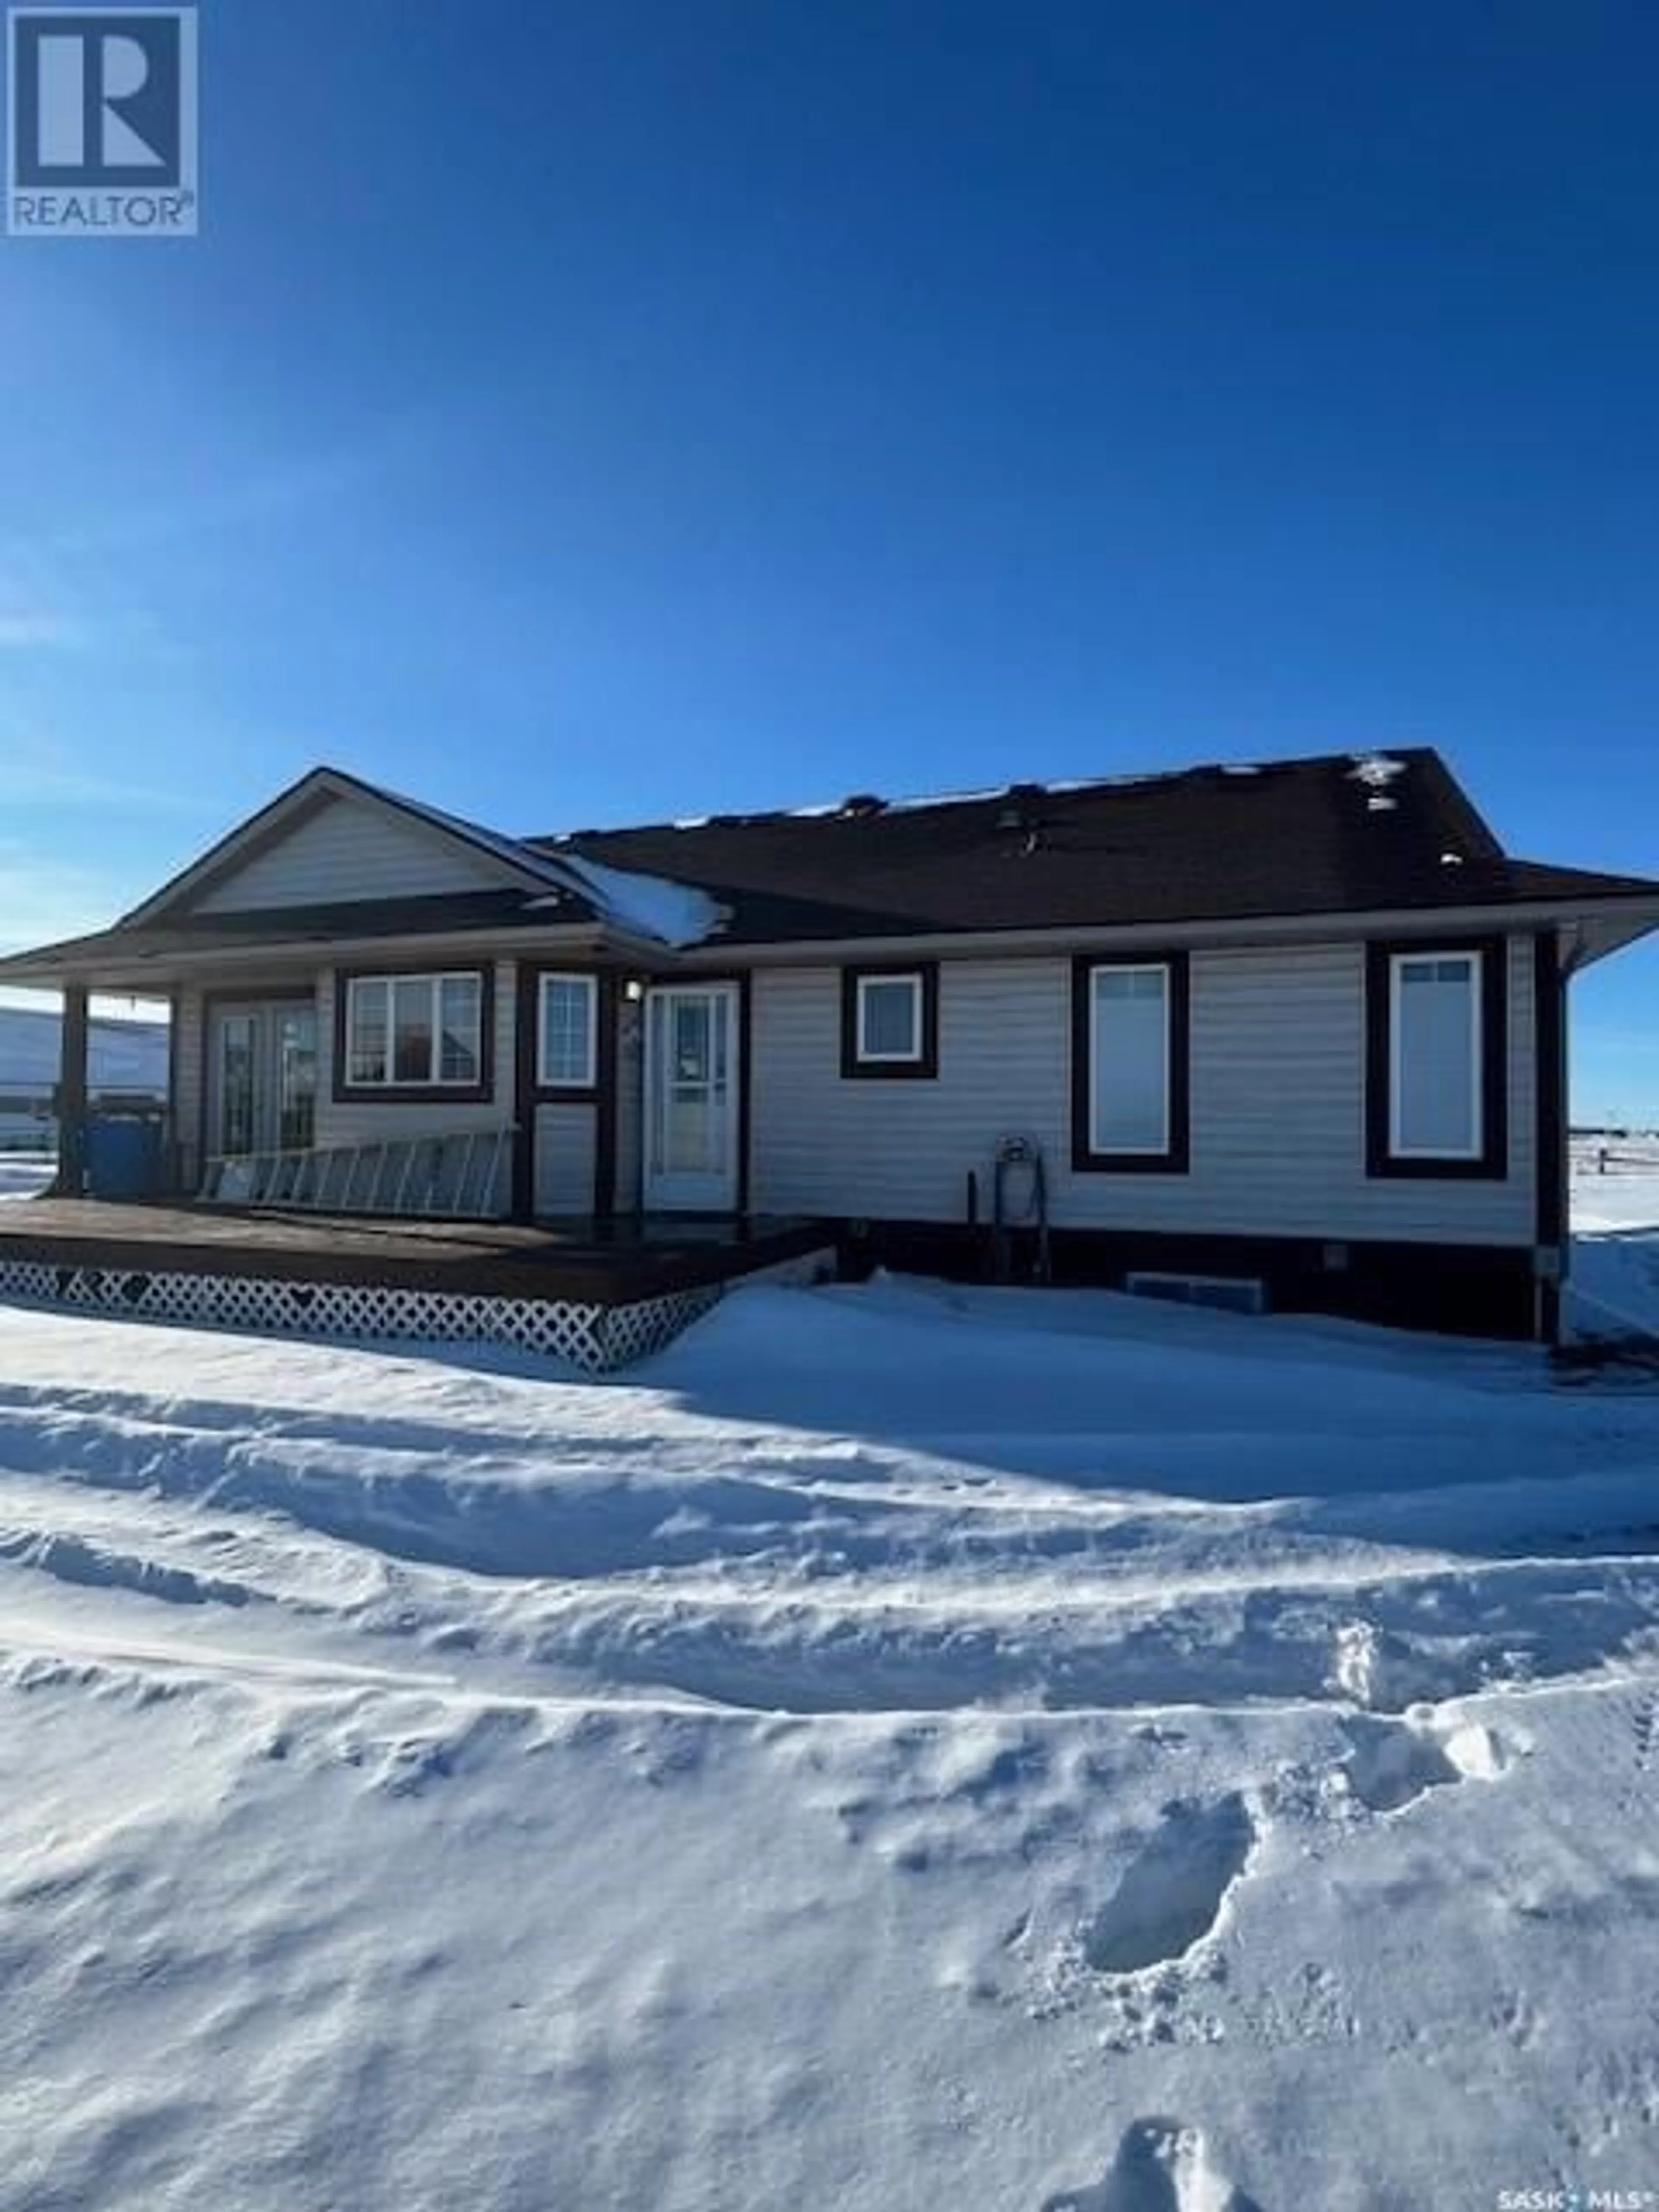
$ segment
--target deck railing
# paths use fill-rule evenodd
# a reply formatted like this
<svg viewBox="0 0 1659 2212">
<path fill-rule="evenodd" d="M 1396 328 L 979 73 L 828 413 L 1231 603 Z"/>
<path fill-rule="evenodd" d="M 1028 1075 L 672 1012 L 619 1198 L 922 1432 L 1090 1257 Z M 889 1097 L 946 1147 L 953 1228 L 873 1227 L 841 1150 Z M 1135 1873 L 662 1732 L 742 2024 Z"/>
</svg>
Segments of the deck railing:
<svg viewBox="0 0 1659 2212">
<path fill-rule="evenodd" d="M 506 1128 L 366 1141 L 356 1145 L 214 1156 L 207 1160 L 198 1196 L 202 1201 L 249 1207 L 341 1213 L 478 1219 L 496 1218 L 508 1211 L 513 1133 Z"/>
</svg>

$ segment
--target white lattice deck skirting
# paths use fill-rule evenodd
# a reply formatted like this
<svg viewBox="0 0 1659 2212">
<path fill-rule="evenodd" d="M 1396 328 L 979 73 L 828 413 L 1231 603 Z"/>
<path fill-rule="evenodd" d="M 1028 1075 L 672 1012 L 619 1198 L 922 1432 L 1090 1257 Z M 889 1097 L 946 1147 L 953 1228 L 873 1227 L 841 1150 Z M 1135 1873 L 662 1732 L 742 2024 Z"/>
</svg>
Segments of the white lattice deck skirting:
<svg viewBox="0 0 1659 2212">
<path fill-rule="evenodd" d="M 613 1370 L 659 1350 L 718 1301 L 722 1285 L 705 1285 L 619 1304 L 429 1291 L 384 1286 L 297 1282 L 213 1274 L 0 1261 L 0 1297 L 155 1320 L 342 1340 L 392 1339 L 505 1344 L 556 1356 L 589 1373 Z"/>
</svg>

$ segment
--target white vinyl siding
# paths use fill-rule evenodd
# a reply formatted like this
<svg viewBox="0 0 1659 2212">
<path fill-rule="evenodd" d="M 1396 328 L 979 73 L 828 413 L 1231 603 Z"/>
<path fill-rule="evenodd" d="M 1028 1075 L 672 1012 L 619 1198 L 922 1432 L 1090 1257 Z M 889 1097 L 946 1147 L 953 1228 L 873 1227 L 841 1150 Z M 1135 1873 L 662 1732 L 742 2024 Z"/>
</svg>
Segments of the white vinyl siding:
<svg viewBox="0 0 1659 2212">
<path fill-rule="evenodd" d="M 965 1219 L 968 1173 L 977 1172 L 982 1200 L 995 1141 L 1006 1132 L 1030 1132 L 1045 1151 L 1053 1222 L 1062 1226 L 1530 1245 L 1534 1223 L 1532 970 L 1528 940 L 1510 941 L 1509 1173 L 1493 1180 L 1369 1177 L 1365 1155 L 1365 951 L 1359 942 L 1194 951 L 1190 958 L 1190 1170 L 1186 1175 L 1120 1176 L 1073 1172 L 1070 1099 L 1071 961 L 1059 957 L 946 960 L 939 972 L 939 1079 L 928 1085 L 873 1085 L 837 1082 L 840 973 L 831 967 L 757 969 L 753 984 L 752 1206 L 755 1211 L 950 1222 Z"/>
<path fill-rule="evenodd" d="M 1169 1151 L 1170 1140 L 1170 976 L 1166 963 L 1101 966 L 1091 969 L 1089 982 L 1090 1089 L 1090 1148 L 1097 1153 L 1154 1157 Z"/>
<path fill-rule="evenodd" d="M 923 1056 L 923 979 L 920 974 L 896 975 L 865 975 L 856 978 L 856 1056 L 861 1064 L 918 1063 Z"/>
<path fill-rule="evenodd" d="M 332 799 L 191 902 L 191 910 L 204 913 L 242 911 L 468 891 L 491 888 L 513 880 L 510 870 L 433 828 L 397 816 L 368 801 Z"/>
<path fill-rule="evenodd" d="M 543 1088 L 591 1089 L 596 1081 L 598 987 L 595 976 L 577 973 L 543 974 L 538 990 L 538 1080 Z"/>
<path fill-rule="evenodd" d="M 177 993 L 170 1047 L 173 1056 L 172 1097 L 176 1121 L 171 1134 L 178 1153 L 179 1180 L 186 1192 L 196 1189 L 202 1167 L 202 1109 L 205 1084 L 205 1012 L 204 994 L 200 988 L 186 988 Z"/>
<path fill-rule="evenodd" d="M 591 1216 L 594 1207 L 594 1159 L 597 1115 L 592 1103 L 544 1103 L 535 1109 L 535 1172 L 533 1206 L 538 1216 Z"/>
<path fill-rule="evenodd" d="M 1482 1144 L 1482 964 L 1479 953 L 1463 951 L 1395 954 L 1389 964 L 1389 1148 L 1393 1158 L 1408 1160 L 1467 1160 L 1479 1158 Z"/>
</svg>

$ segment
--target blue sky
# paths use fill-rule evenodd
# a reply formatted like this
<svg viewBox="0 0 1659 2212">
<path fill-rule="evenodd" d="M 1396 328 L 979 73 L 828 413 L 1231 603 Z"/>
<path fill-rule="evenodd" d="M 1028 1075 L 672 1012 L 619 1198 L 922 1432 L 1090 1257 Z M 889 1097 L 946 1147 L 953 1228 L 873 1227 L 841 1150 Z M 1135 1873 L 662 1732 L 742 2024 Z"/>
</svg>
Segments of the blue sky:
<svg viewBox="0 0 1659 2212">
<path fill-rule="evenodd" d="M 209 1 L 202 15 L 203 236 L 193 243 L 0 242 L 0 938 L 25 942 L 103 921 L 305 766 L 324 757 L 507 828 L 528 830 L 832 797 L 1405 742 L 1441 745 L 1516 850 L 1658 875 L 1659 16 L 1634 6 L 975 4 L 975 0 L 358 0 Z M 1576 1105 L 1659 1120 L 1659 953 L 1613 961 L 1577 987 Z"/>
</svg>

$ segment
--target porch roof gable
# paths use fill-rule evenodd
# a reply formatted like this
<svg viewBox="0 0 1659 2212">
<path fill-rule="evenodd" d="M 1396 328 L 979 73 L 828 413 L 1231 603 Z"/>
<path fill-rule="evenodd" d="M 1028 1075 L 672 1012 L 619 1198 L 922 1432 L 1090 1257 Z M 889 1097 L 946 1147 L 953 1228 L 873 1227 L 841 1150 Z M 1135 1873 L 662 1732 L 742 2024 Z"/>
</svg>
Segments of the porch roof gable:
<svg viewBox="0 0 1659 2212">
<path fill-rule="evenodd" d="M 292 784 L 106 930 L 0 958 L 0 981 L 49 986 L 84 980 L 126 987 L 143 975 L 165 989 L 170 966 L 265 948 L 274 953 L 397 939 L 433 939 L 492 931 L 536 932 L 556 943 L 607 944 L 658 951 L 699 940 L 720 927 L 722 910 L 709 895 L 647 874 L 538 852 L 518 841 L 325 765 Z M 257 894 L 276 887 L 259 864 L 332 808 L 363 809 L 398 828 L 413 857 L 386 896 L 275 900 Z M 240 905 L 222 895 L 240 878 L 255 894 Z M 433 890 L 417 889 L 428 851 L 433 857 Z M 313 877 L 328 874 L 333 854 L 313 857 Z"/>
<path fill-rule="evenodd" d="M 599 913 L 573 873 L 516 842 L 325 764 L 308 772 L 229 832 L 118 921 L 114 931 L 142 927 L 186 913 L 330 805 L 339 804 L 377 812 L 434 841 L 461 850 L 499 883 L 568 899 L 582 919 L 597 920 Z"/>
</svg>

